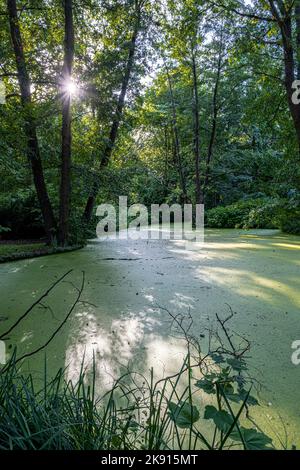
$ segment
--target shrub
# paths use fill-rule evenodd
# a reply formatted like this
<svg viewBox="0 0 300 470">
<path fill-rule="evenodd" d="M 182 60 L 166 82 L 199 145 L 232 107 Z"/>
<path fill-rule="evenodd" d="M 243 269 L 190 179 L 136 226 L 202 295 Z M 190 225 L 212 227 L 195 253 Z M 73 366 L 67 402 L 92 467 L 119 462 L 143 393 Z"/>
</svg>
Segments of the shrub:
<svg viewBox="0 0 300 470">
<path fill-rule="evenodd" d="M 3 233 L 4 234 L 9 232 L 12 230 L 8 227 L 3 227 L 1 224 L 0 227 L 0 241 Z"/>
<path fill-rule="evenodd" d="M 40 211 L 35 193 L 31 190 L 20 190 L 14 195 L 1 195 L 0 200 L 0 219 L 3 224 L 10 229 L 9 238 L 38 238 L 44 236 L 44 229 Z M 2 237 L 5 238 L 5 233 Z"/>
<path fill-rule="evenodd" d="M 217 228 L 233 228 L 237 226 L 240 222 L 244 215 L 239 211 L 237 211 L 236 205 L 224 206 L 226 207 L 220 206 L 215 208 L 208 211 L 206 215 L 206 219 L 208 227 Z"/>
<path fill-rule="evenodd" d="M 96 235 L 90 233 L 82 220 L 82 217 L 80 213 L 73 213 L 70 215 L 69 224 L 69 235 L 68 242 L 70 246 L 75 246 L 79 245 L 84 246 L 86 243 L 87 237 L 91 235 L 95 236 Z"/>
<path fill-rule="evenodd" d="M 281 227 L 283 231 L 292 234 L 300 235 L 300 192 L 296 190 L 290 190 L 288 194 L 288 198 L 285 202 L 282 212 L 281 217 Z"/>
<path fill-rule="evenodd" d="M 262 201 L 261 205 L 250 210 L 249 214 L 244 223 L 243 228 L 263 228 L 267 229 L 278 228 L 280 227 L 280 216 L 282 209 L 282 202 L 278 199 L 267 199 Z"/>
<path fill-rule="evenodd" d="M 268 198 L 260 198 L 254 199 L 242 200 L 228 206 L 221 206 L 208 210 L 206 214 L 206 223 L 208 227 L 217 228 L 278 228 L 280 224 L 280 220 L 279 216 L 281 208 L 280 200 Z"/>
<path fill-rule="evenodd" d="M 300 235 L 300 213 L 297 214 L 293 213 L 295 214 L 290 214 L 290 216 L 286 216 L 282 221 L 282 223 L 281 227 L 284 232 L 297 235 Z"/>
</svg>

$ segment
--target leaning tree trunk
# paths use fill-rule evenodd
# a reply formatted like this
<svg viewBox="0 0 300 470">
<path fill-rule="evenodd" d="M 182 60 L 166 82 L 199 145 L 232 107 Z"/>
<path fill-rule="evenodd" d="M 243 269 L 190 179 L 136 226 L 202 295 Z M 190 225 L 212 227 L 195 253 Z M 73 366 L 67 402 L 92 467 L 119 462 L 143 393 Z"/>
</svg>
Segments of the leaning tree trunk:
<svg viewBox="0 0 300 470">
<path fill-rule="evenodd" d="M 293 121 L 294 126 L 296 133 L 298 145 L 299 154 L 300 156 L 300 105 L 293 102 L 292 97 L 294 91 L 293 87 L 293 83 L 295 79 L 295 70 L 294 53 L 292 43 L 292 28 L 291 19 L 287 18 L 281 24 L 281 28 L 284 51 L 285 80 L 285 85 L 288 101 L 290 111 Z"/>
<path fill-rule="evenodd" d="M 300 80 L 300 0 L 295 0 L 295 7 L 296 29 L 296 47 L 297 75 L 297 79 Z M 297 131 L 299 155 L 299 160 L 300 158 L 300 106 L 298 103 L 297 108 L 297 115 L 295 127 L 297 126 Z"/>
<path fill-rule="evenodd" d="M 295 104 L 292 99 L 294 91 L 293 84 L 297 72 L 296 67 L 299 71 L 299 66 L 295 67 L 295 57 L 293 45 L 294 44 L 293 37 L 293 30 L 291 14 L 291 10 L 287 10 L 282 2 L 276 2 L 273 0 L 269 0 L 270 8 L 273 15 L 279 27 L 281 34 L 283 48 L 284 58 L 285 85 L 289 108 L 292 118 L 296 134 L 298 146 L 298 158 L 300 158 L 300 104 Z M 300 26 L 298 18 L 299 16 L 299 0 L 295 0 L 296 27 L 296 58 L 299 58 L 300 38 Z"/>
<path fill-rule="evenodd" d="M 124 76 L 122 82 L 121 90 L 119 95 L 117 104 L 112 123 L 108 140 L 100 160 L 100 170 L 108 165 L 114 147 L 116 142 L 125 104 L 125 99 L 134 63 L 134 59 L 137 39 L 140 27 L 140 13 L 139 11 L 137 18 L 133 34 L 132 35 Z M 94 180 L 91 191 L 88 198 L 83 215 L 84 222 L 89 223 L 91 219 L 96 199 L 99 189 L 99 184 L 97 180 Z"/>
<path fill-rule="evenodd" d="M 7 4 L 10 28 L 11 37 L 14 49 L 19 87 L 21 96 L 21 103 L 23 108 L 25 119 L 24 129 L 27 141 L 27 154 L 31 167 L 35 187 L 42 215 L 48 243 L 52 243 L 55 236 L 56 228 L 56 223 L 51 203 L 49 198 L 45 181 L 38 140 L 35 120 L 32 111 L 31 83 L 25 60 L 22 38 L 20 30 L 16 4 L 16 0 L 7 0 Z"/>
<path fill-rule="evenodd" d="M 295 0 L 295 9 L 296 29 L 296 47 L 297 71 L 297 79 L 300 80 L 300 0 Z"/>
<path fill-rule="evenodd" d="M 71 121 L 71 94 L 67 84 L 71 83 L 74 53 L 74 34 L 73 19 L 72 0 L 64 0 L 65 27 L 64 50 L 64 61 L 61 88 L 62 106 L 62 138 L 61 161 L 60 203 L 59 212 L 58 244 L 62 246 L 66 245 L 68 241 L 69 229 L 70 204 L 71 190 L 71 144 L 72 140 Z"/>
</svg>

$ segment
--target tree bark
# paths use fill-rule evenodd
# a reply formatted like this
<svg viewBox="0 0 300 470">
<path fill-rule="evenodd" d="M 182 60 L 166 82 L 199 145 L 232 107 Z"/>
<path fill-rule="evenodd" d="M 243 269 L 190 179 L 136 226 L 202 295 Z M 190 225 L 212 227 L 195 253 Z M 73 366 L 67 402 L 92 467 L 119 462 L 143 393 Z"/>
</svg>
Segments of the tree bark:
<svg viewBox="0 0 300 470">
<path fill-rule="evenodd" d="M 289 108 L 292 118 L 296 134 L 298 146 L 298 156 L 300 156 L 300 105 L 293 103 L 292 96 L 294 91 L 293 87 L 293 83 L 295 79 L 295 68 L 296 70 L 293 43 L 291 10 L 287 11 L 282 1 L 279 1 L 269 0 L 270 8 L 273 15 L 279 27 L 281 34 L 283 47 L 284 59 L 285 85 Z M 297 35 L 297 55 L 298 57 L 298 50 L 300 46 L 300 32 L 296 21 Z M 296 8 L 299 9 L 299 2 L 296 0 Z"/>
<path fill-rule="evenodd" d="M 220 39 L 220 43 L 219 54 L 217 64 L 217 71 L 214 89 L 213 91 L 212 106 L 212 124 L 209 142 L 207 153 L 206 161 L 205 176 L 203 190 L 204 195 L 209 182 L 210 174 L 211 161 L 213 156 L 213 148 L 215 143 L 217 126 L 218 110 L 218 93 L 221 73 L 222 65 L 223 40 L 223 31 L 221 31 Z"/>
<path fill-rule="evenodd" d="M 65 29 L 64 46 L 64 61 L 61 88 L 62 104 L 62 138 L 61 161 L 60 203 L 59 212 L 58 243 L 62 246 L 68 244 L 69 228 L 70 205 L 71 191 L 71 147 L 72 141 L 71 118 L 71 93 L 67 85 L 71 83 L 74 54 L 74 38 L 73 15 L 73 9 L 72 0 L 64 0 Z"/>
<path fill-rule="evenodd" d="M 21 97 L 21 103 L 24 111 L 25 119 L 24 129 L 27 140 L 27 155 L 31 168 L 35 187 L 42 215 L 48 243 L 52 243 L 55 237 L 56 227 L 56 223 L 51 203 L 49 198 L 45 181 L 39 146 L 37 135 L 36 125 L 32 109 L 31 80 L 27 68 L 24 54 L 22 38 L 19 23 L 17 11 L 16 0 L 7 0 L 7 4 L 10 28 L 11 37 L 13 45 L 16 63 L 18 80 Z"/>
<path fill-rule="evenodd" d="M 138 10 L 134 30 L 132 35 L 125 69 L 120 93 L 118 99 L 111 127 L 108 141 L 105 147 L 100 160 L 100 170 L 108 165 L 114 147 L 116 142 L 125 104 L 125 99 L 134 63 L 135 50 L 140 27 L 140 10 Z M 91 219 L 95 202 L 99 189 L 99 181 L 94 180 L 91 191 L 88 198 L 83 215 L 84 222 L 88 223 Z"/>
<path fill-rule="evenodd" d="M 295 9 L 296 29 L 296 45 L 297 51 L 296 49 L 297 67 L 297 78 L 299 81 L 300 77 L 300 0 L 295 0 Z"/>
<path fill-rule="evenodd" d="M 193 84 L 194 106 L 194 146 L 195 168 L 195 175 L 196 197 L 196 204 L 203 204 L 204 200 L 201 184 L 200 173 L 200 130 L 199 125 L 200 121 L 199 116 L 199 106 L 198 83 L 197 70 L 195 56 L 194 51 L 192 51 L 192 66 Z"/>
<path fill-rule="evenodd" d="M 180 179 L 182 194 L 183 203 L 187 203 L 187 196 L 184 171 L 182 163 L 180 143 L 178 128 L 177 121 L 177 114 L 175 102 L 174 97 L 173 88 L 171 79 L 167 65 L 165 65 L 167 75 L 171 105 L 172 113 L 172 126 L 174 142 L 174 148 L 176 160 L 177 165 Z"/>
</svg>

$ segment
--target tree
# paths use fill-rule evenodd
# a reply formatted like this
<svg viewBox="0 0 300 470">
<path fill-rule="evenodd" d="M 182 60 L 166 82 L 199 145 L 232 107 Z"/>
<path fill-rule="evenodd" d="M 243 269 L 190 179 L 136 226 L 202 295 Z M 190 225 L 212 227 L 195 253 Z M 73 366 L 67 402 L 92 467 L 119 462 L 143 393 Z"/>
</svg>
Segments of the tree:
<svg viewBox="0 0 300 470">
<path fill-rule="evenodd" d="M 221 24 L 220 30 L 220 34 L 218 48 L 216 70 L 215 77 L 215 81 L 213 89 L 212 104 L 212 122 L 210 135 L 209 142 L 207 150 L 205 170 L 205 174 L 203 186 L 203 193 L 205 194 L 206 189 L 209 183 L 210 175 L 210 169 L 211 163 L 213 156 L 213 150 L 215 143 L 217 128 L 217 122 L 219 109 L 218 98 L 221 76 L 222 69 L 224 65 L 223 58 L 224 53 L 223 34 L 223 25 Z"/>
<path fill-rule="evenodd" d="M 17 70 L 18 81 L 19 85 L 24 116 L 24 129 L 27 140 L 27 156 L 30 163 L 37 195 L 44 222 L 46 235 L 49 243 L 53 241 L 56 229 L 56 224 L 52 207 L 48 194 L 46 185 L 44 175 L 36 129 L 36 125 L 33 110 L 31 91 L 31 82 L 26 63 L 24 54 L 22 38 L 20 30 L 16 2 L 16 0 L 7 0 L 7 4 L 9 19 L 11 39 L 13 45 Z"/>
<path fill-rule="evenodd" d="M 100 156 L 99 167 L 100 170 L 107 166 L 109 162 L 116 141 L 125 103 L 125 99 L 134 63 L 135 54 L 137 41 L 141 26 L 141 20 L 142 10 L 145 4 L 145 0 L 134 0 L 134 9 L 133 13 L 134 19 L 134 27 L 129 45 L 128 56 L 125 67 L 120 91 L 117 102 L 115 111 L 113 117 L 108 139 L 104 149 Z M 92 183 L 92 188 L 87 200 L 83 215 L 83 221 L 87 223 L 90 221 L 95 203 L 96 198 L 99 190 L 99 184 L 97 180 Z"/>
<path fill-rule="evenodd" d="M 73 16 L 73 11 L 72 0 L 64 0 L 65 27 L 64 50 L 64 60 L 62 77 L 61 82 L 62 114 L 62 140 L 61 163 L 60 201 L 59 210 L 59 216 L 58 239 L 59 244 L 63 246 L 67 243 L 69 231 L 70 204 L 71 192 L 71 145 L 72 141 L 71 118 L 72 81 L 72 72 L 74 56 L 74 39 Z"/>
<path fill-rule="evenodd" d="M 292 118 L 297 140 L 298 150 L 297 161 L 300 157 L 300 105 L 295 102 L 292 97 L 295 90 L 294 82 L 296 78 L 300 78 L 300 56 L 299 52 L 300 48 L 300 0 L 257 0 L 253 5 L 242 8 L 237 3 L 230 0 L 226 2 L 210 2 L 214 5 L 218 5 L 227 11 L 232 12 L 239 17 L 245 18 L 255 24 L 264 24 L 268 25 L 268 29 L 263 35 L 255 39 L 268 47 L 276 48 L 281 47 L 282 51 L 284 67 L 284 83 L 290 114 Z M 280 36 L 278 38 L 278 31 Z"/>
<path fill-rule="evenodd" d="M 300 79 L 299 70 L 300 72 L 300 56 L 299 52 L 300 48 L 300 22 L 299 18 L 300 10 L 300 4 L 299 0 L 295 0 L 295 2 L 285 2 L 281 0 L 269 0 L 270 10 L 276 22 L 281 34 L 284 61 L 285 85 L 289 108 L 293 121 L 297 137 L 299 154 L 297 158 L 300 158 L 300 105 L 295 103 L 292 98 L 294 91 L 294 81 L 296 78 Z M 293 21 L 296 25 L 295 32 L 296 39 L 293 38 Z"/>
<path fill-rule="evenodd" d="M 175 160 L 178 170 L 180 180 L 182 195 L 182 202 L 187 202 L 187 198 L 186 185 L 184 170 L 181 151 L 180 141 L 178 129 L 177 114 L 173 88 L 172 81 L 169 70 L 167 65 L 165 65 L 168 84 L 172 117 L 171 123 L 172 121 L 173 140 L 174 152 Z"/>
</svg>

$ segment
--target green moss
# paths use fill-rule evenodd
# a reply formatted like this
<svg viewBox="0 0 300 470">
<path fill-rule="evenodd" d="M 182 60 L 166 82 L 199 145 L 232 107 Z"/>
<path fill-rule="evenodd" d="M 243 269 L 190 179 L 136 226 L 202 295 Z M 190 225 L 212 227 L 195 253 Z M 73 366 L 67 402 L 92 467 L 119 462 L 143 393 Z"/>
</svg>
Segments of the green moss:
<svg viewBox="0 0 300 470">
<path fill-rule="evenodd" d="M 15 254 L 20 253 L 32 252 L 43 249 L 47 249 L 47 248 L 44 243 L 20 244 L 14 244 L 0 243 L 0 256 Z"/>
<path fill-rule="evenodd" d="M 36 257 L 53 254 L 62 253 L 75 250 L 82 248 L 82 245 L 77 245 L 65 247 L 64 248 L 58 247 L 49 247 L 42 243 L 36 243 L 32 244 L 0 244 L 0 263 L 17 260 Z"/>
</svg>

